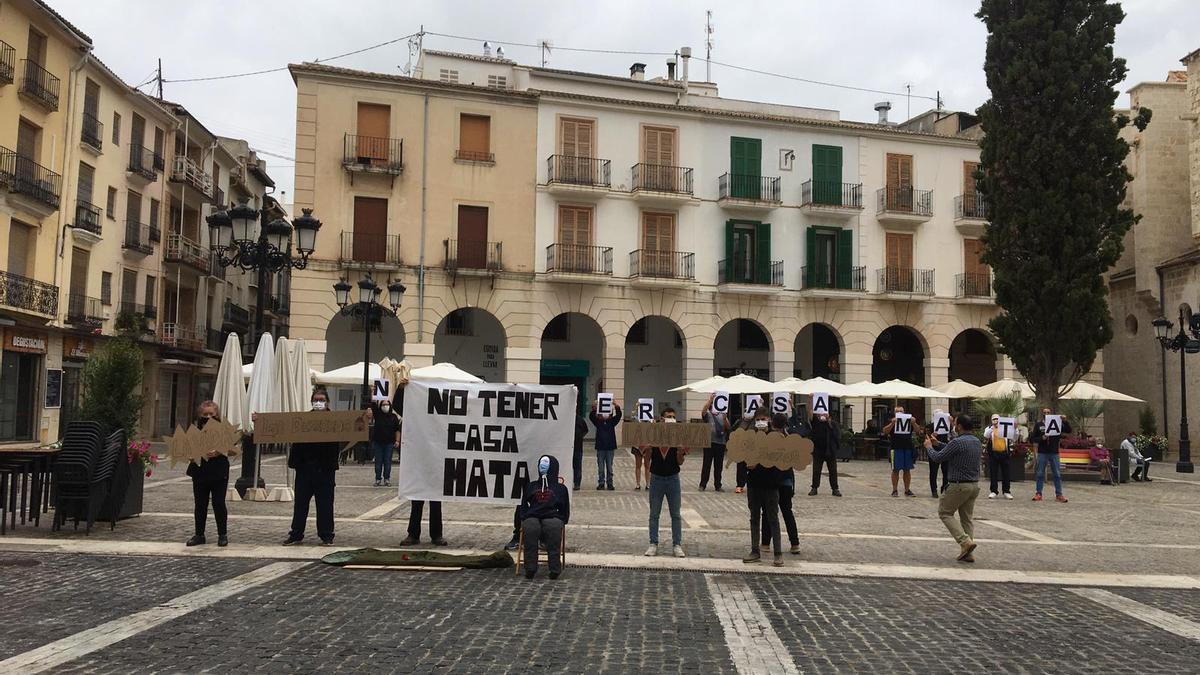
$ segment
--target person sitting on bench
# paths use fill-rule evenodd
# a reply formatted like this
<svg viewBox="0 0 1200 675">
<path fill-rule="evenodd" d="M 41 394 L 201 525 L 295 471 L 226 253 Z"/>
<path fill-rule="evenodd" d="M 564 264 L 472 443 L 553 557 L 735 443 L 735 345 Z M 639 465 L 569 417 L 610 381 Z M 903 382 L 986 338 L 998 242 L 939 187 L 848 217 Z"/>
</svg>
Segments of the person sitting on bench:
<svg viewBox="0 0 1200 675">
<path fill-rule="evenodd" d="M 569 520 L 570 510 L 570 498 L 568 488 L 559 482 L 559 462 L 554 456 L 542 455 L 538 463 L 538 477 L 526 485 L 520 509 L 520 515 L 524 536 L 524 562 L 526 579 L 534 579 L 538 566 L 538 546 L 541 541 L 548 553 L 549 579 L 557 579 L 561 573 L 562 559 L 560 552 L 564 528 Z"/>
<path fill-rule="evenodd" d="M 1151 459 L 1143 456 L 1137 448 L 1135 440 L 1136 436 L 1135 432 L 1130 431 L 1120 447 L 1124 450 L 1130 464 L 1134 469 L 1131 476 L 1134 481 L 1141 481 L 1152 482 L 1148 475 Z"/>
</svg>

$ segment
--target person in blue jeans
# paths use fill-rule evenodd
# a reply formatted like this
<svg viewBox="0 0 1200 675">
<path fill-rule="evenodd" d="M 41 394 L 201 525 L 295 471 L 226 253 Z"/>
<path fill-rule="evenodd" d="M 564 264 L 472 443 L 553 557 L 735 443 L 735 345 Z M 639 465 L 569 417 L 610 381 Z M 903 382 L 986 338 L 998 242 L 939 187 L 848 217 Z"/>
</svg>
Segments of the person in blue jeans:
<svg viewBox="0 0 1200 675">
<path fill-rule="evenodd" d="M 370 448 L 374 459 L 375 477 L 374 487 L 390 486 L 390 479 L 393 451 L 399 448 L 401 434 L 400 430 L 401 418 L 393 411 L 391 401 L 385 401 L 377 403 L 372 403 L 369 409 L 368 417 L 372 422 L 370 437 Z"/>
<path fill-rule="evenodd" d="M 671 520 L 673 555 L 679 558 L 685 557 L 682 540 L 681 493 L 680 468 L 688 452 L 687 448 L 664 448 L 643 446 L 640 451 L 650 464 L 650 478 L 648 487 L 650 504 L 649 521 L 649 538 L 650 544 L 644 555 L 655 556 L 658 552 L 658 538 L 660 516 L 664 497 L 668 503 Z M 661 423 L 676 423 L 676 412 L 670 407 L 663 409 Z"/>
<path fill-rule="evenodd" d="M 1032 501 L 1043 501 L 1042 495 L 1046 468 L 1050 467 L 1056 494 L 1055 501 L 1066 504 L 1068 500 L 1063 493 L 1059 449 L 1061 435 L 1046 436 L 1044 419 L 1045 415 L 1053 414 L 1049 408 L 1042 409 L 1043 421 L 1037 423 L 1030 435 L 1030 441 L 1038 444 L 1035 473 L 1036 479 L 1036 492 Z M 1072 429 L 1064 416 L 1062 423 L 1061 434 L 1071 433 Z"/>
<path fill-rule="evenodd" d="M 615 430 L 617 425 L 621 422 L 622 411 L 619 405 L 614 405 L 614 415 L 598 415 L 594 402 L 588 417 L 596 429 L 595 445 L 596 449 L 598 477 L 597 490 L 614 490 L 613 465 L 617 442 Z"/>
</svg>

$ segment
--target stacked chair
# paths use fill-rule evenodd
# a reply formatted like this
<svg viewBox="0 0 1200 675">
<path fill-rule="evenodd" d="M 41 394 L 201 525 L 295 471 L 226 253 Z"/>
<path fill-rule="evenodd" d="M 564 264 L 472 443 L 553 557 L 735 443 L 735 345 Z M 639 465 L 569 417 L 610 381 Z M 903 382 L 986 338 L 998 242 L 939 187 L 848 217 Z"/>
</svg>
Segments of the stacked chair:
<svg viewBox="0 0 1200 675">
<path fill-rule="evenodd" d="M 68 424 L 63 440 L 63 448 L 54 465 L 54 485 L 56 492 L 54 530 L 59 530 L 68 517 L 74 518 L 76 530 L 81 519 L 85 520 L 87 534 L 105 505 L 114 494 L 118 473 L 124 473 L 123 479 L 127 481 L 127 471 L 121 471 L 127 465 L 127 445 L 124 429 L 118 429 L 103 439 L 100 423 L 92 421 L 79 421 Z M 111 526 L 115 528 L 116 514 L 119 510 L 119 504 L 111 513 Z M 123 493 L 114 497 L 123 500 Z"/>
</svg>

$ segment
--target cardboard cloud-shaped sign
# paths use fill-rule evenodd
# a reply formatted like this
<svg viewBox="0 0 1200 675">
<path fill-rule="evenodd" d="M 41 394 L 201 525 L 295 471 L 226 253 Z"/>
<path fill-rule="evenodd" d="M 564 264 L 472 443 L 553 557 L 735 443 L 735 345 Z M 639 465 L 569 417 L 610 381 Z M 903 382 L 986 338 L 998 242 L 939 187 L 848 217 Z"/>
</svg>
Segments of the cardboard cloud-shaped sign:
<svg viewBox="0 0 1200 675">
<path fill-rule="evenodd" d="M 202 430 L 193 424 L 185 430 L 181 427 L 177 427 L 174 435 L 165 439 L 173 468 L 179 462 L 199 461 L 212 451 L 227 456 L 238 454 L 242 434 L 236 427 L 225 421 L 210 420 Z"/>
<path fill-rule="evenodd" d="M 787 435 L 742 429 L 732 433 L 727 441 L 726 465 L 738 462 L 745 462 L 748 467 L 761 466 L 774 467 L 783 470 L 792 469 L 801 470 L 809 466 L 812 460 L 813 442 L 798 435 Z"/>
</svg>

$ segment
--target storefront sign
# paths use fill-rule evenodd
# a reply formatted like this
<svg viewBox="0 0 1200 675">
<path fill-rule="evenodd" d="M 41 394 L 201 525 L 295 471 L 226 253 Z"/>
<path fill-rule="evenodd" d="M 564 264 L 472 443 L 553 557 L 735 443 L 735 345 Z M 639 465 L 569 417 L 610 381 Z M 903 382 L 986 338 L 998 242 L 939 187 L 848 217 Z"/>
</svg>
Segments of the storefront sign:
<svg viewBox="0 0 1200 675">
<path fill-rule="evenodd" d="M 46 335 L 42 334 L 12 329 L 8 329 L 5 333 L 4 349 L 17 352 L 43 354 L 47 352 L 47 340 Z"/>
<path fill-rule="evenodd" d="M 94 343 L 90 340 L 77 337 L 65 337 L 63 347 L 63 358 L 84 359 L 88 358 L 94 349 Z"/>
<path fill-rule="evenodd" d="M 53 409 L 61 407 L 62 393 L 62 381 L 63 371 L 59 369 L 48 369 L 47 373 L 45 403 L 45 409 Z"/>
</svg>

